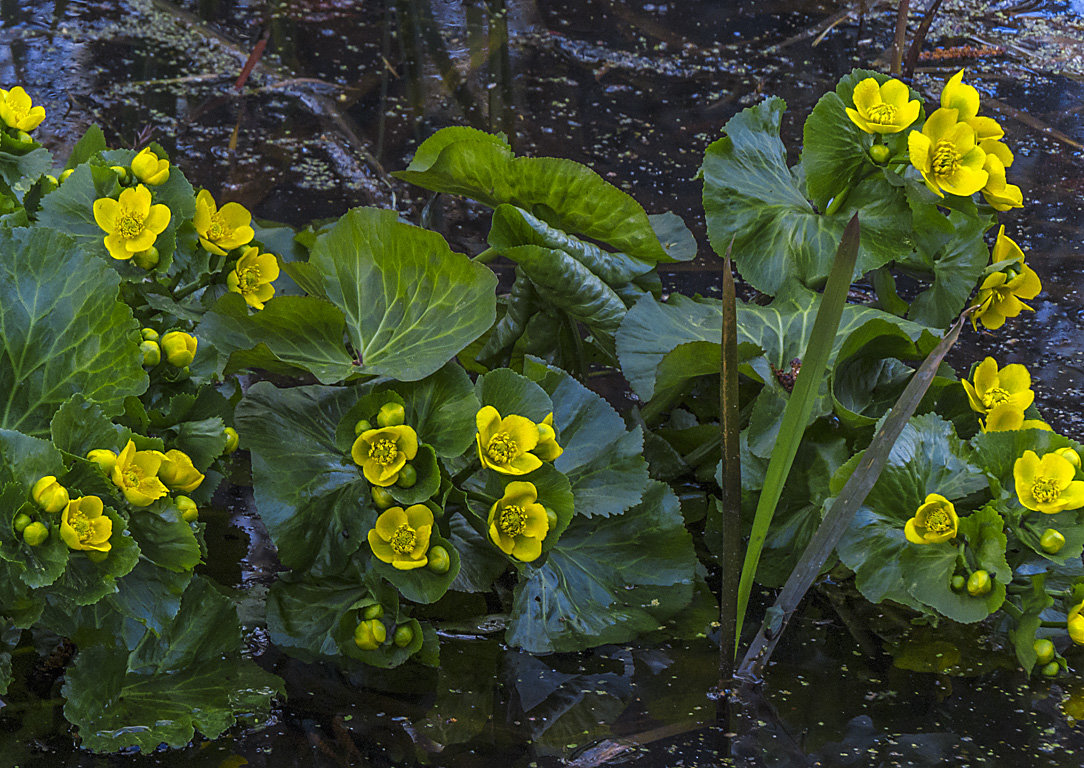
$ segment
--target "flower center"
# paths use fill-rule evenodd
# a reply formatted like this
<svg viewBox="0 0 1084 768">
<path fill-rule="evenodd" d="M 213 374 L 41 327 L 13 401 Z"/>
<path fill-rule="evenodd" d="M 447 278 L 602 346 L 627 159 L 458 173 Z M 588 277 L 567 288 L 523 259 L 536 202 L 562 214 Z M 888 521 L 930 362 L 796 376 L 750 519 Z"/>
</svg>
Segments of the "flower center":
<svg viewBox="0 0 1084 768">
<path fill-rule="evenodd" d="M 960 156 L 953 142 L 947 139 L 941 139 L 937 143 L 934 149 L 932 167 L 935 174 L 940 175 L 949 175 L 955 172 L 959 166 Z"/>
<path fill-rule="evenodd" d="M 389 544 L 393 551 L 400 555 L 407 555 L 414 551 L 416 540 L 416 530 L 405 523 L 398 527 L 391 537 Z"/>
<path fill-rule="evenodd" d="M 887 104 L 880 104 L 871 108 L 868 114 L 868 118 L 870 122 L 880 125 L 890 125 L 894 123 L 897 110 L 893 105 Z"/>
<path fill-rule="evenodd" d="M 935 533 L 943 533 L 952 529 L 952 524 L 951 519 L 945 510 L 938 508 L 928 513 L 926 519 L 925 528 L 929 531 Z"/>
<path fill-rule="evenodd" d="M 144 225 L 144 217 L 136 212 L 129 211 L 125 211 L 118 220 L 116 226 L 116 231 L 122 238 L 131 239 L 137 236 L 143 231 Z"/>
<path fill-rule="evenodd" d="M 1010 395 L 1005 389 L 998 387 L 986 392 L 983 396 L 983 403 L 986 408 L 990 409 L 1008 400 Z"/>
<path fill-rule="evenodd" d="M 392 464 L 396 461 L 399 452 L 395 441 L 388 438 L 380 438 L 371 445 L 369 451 L 369 458 L 373 459 L 382 466 L 388 466 Z"/>
<path fill-rule="evenodd" d="M 212 217 L 208 230 L 207 238 L 214 241 L 226 238 L 232 233 L 232 229 L 228 225 L 223 219 L 221 213 L 215 213 Z"/>
<path fill-rule="evenodd" d="M 513 537 L 517 536 L 525 530 L 527 522 L 527 515 L 525 510 L 521 506 L 515 505 L 510 505 L 503 508 L 500 513 L 498 522 L 498 526 L 502 533 L 508 536 Z"/>
<path fill-rule="evenodd" d="M 77 511 L 69 515 L 68 522 L 69 526 L 75 531 L 81 541 L 85 541 L 90 537 L 91 531 L 90 521 L 81 513 Z"/>
<path fill-rule="evenodd" d="M 486 451 L 488 455 L 495 463 L 502 464 L 507 464 L 516 458 L 520 451 L 514 439 L 508 434 L 504 432 L 499 432 L 489 440 Z"/>
<path fill-rule="evenodd" d="M 123 475 L 123 478 L 127 487 L 137 487 L 142 479 L 142 473 L 137 468 L 133 467 L 127 470 Z"/>
<path fill-rule="evenodd" d="M 239 288 L 244 292 L 248 292 L 253 290 L 259 286 L 260 282 L 260 271 L 258 266 L 252 266 L 246 268 L 239 272 L 238 277 Z"/>
<path fill-rule="evenodd" d="M 1060 495 L 1060 489 L 1056 480 L 1051 478 L 1039 477 L 1033 483 L 1031 490 L 1032 495 L 1035 500 L 1041 503 L 1050 503 L 1056 501 Z"/>
</svg>

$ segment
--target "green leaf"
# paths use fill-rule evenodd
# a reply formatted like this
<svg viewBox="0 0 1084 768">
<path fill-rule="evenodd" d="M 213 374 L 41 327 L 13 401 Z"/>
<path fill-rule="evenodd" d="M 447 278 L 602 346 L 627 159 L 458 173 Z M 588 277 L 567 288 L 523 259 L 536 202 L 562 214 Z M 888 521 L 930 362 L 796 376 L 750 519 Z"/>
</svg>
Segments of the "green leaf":
<svg viewBox="0 0 1084 768">
<path fill-rule="evenodd" d="M 451 251 L 441 235 L 399 222 L 395 211 L 360 208 L 348 212 L 328 231 L 318 236 L 309 261 L 320 270 L 327 298 L 344 312 L 349 339 L 360 360 L 359 372 L 410 381 L 422 379 L 437 370 L 490 327 L 495 319 L 495 276 L 491 270 Z"/>
<path fill-rule="evenodd" d="M 481 407 L 473 385 L 463 368 L 453 362 L 419 382 L 400 382 L 384 385 L 402 396 L 406 413 L 406 422 L 415 429 L 421 442 L 431 445 L 440 457 L 460 456 L 474 441 L 477 431 L 475 415 Z M 378 387 L 377 392 L 385 387 Z"/>
<path fill-rule="evenodd" d="M 0 325 L 4 330 L 0 352 L 0 426 L 33 434 L 46 434 L 55 409 L 76 392 L 98 403 L 108 416 L 121 412 L 124 396 L 141 394 L 148 386 L 138 347 L 138 327 L 129 308 L 117 300 L 119 278 L 108 265 L 77 248 L 68 237 L 45 229 L 0 230 Z"/>
<path fill-rule="evenodd" d="M 339 449 L 335 443 L 336 427 L 358 398 L 357 392 L 349 388 L 313 386 L 279 389 L 264 381 L 252 386 L 236 409 L 237 429 L 244 437 L 246 447 L 251 451 L 256 506 L 285 566 L 300 570 L 313 569 L 315 575 L 342 572 L 352 554 L 365 544 L 367 531 L 374 526 L 377 514 L 369 502 L 369 487 L 349 454 Z"/>
<path fill-rule="evenodd" d="M 107 144 L 102 129 L 96 124 L 91 124 L 73 148 L 66 162 L 64 170 L 74 169 L 79 165 L 86 162 L 98 153 L 107 149 Z"/>
<path fill-rule="evenodd" d="M 461 515 L 452 515 L 449 519 L 450 536 L 449 540 L 460 554 L 461 562 L 460 571 L 450 588 L 455 591 L 478 593 L 489 591 L 495 581 L 509 566 L 508 560 L 489 540 L 487 536 L 477 530 Z"/>
<path fill-rule="evenodd" d="M 651 263 L 673 261 L 660 243 L 643 208 L 631 197 L 607 182 L 588 168 L 570 160 L 551 158 L 515 158 L 503 135 L 498 137 L 465 127 L 451 127 L 440 130 L 421 144 L 407 169 L 392 174 L 400 179 L 434 191 L 466 196 L 493 208 L 503 203 L 516 205 L 555 228 L 604 243 L 635 258 Z"/>
<path fill-rule="evenodd" d="M 544 561 L 524 566 L 517 586 L 506 641 L 531 653 L 575 651 L 608 643 L 620 643 L 657 628 L 662 621 L 683 609 L 691 601 L 696 563 L 691 538 L 685 529 L 677 498 L 664 483 L 651 482 L 640 504 L 625 513 L 603 520 L 577 516 Z"/>
<path fill-rule="evenodd" d="M 607 517 L 622 513 L 639 502 L 648 484 L 649 479 L 647 463 L 643 457 L 643 433 L 639 427 L 626 432 L 624 420 L 606 401 L 571 377 L 567 372 L 530 359 L 525 362 L 524 371 L 548 393 L 553 403 L 554 424 L 563 453 L 554 461 L 554 467 L 568 477 L 574 498 L 576 514 L 587 517 Z"/>
<path fill-rule="evenodd" d="M 554 406 L 549 396 L 539 385 L 526 377 L 506 368 L 501 368 L 490 372 L 478 378 L 476 385 L 476 390 L 481 406 L 493 406 L 503 418 L 516 413 L 538 423 L 553 411 Z"/>
<path fill-rule="evenodd" d="M 201 549 L 189 523 L 184 521 L 180 512 L 171 500 L 167 498 L 144 508 L 135 509 L 130 517 L 128 527 L 136 541 L 143 556 L 161 567 L 178 572 L 191 570 L 201 561 Z"/>
<path fill-rule="evenodd" d="M 679 261 L 690 261 L 697 255 L 698 246 L 695 238 L 681 217 L 673 212 L 665 212 L 661 214 L 652 214 L 648 216 L 651 225 L 662 246 L 672 260 Z"/>
<path fill-rule="evenodd" d="M 993 221 L 989 218 L 969 216 L 954 210 L 946 217 L 935 205 L 912 202 L 917 250 L 925 263 L 932 264 L 933 285 L 915 298 L 908 313 L 908 319 L 937 328 L 947 327 L 961 310 L 979 281 L 990 257 L 982 237 Z"/>
<path fill-rule="evenodd" d="M 890 185 L 881 174 L 865 178 L 850 193 L 839 211 L 831 215 L 819 213 L 808 201 L 796 173 L 786 166 L 786 149 L 778 134 L 785 104 L 780 98 L 771 98 L 734 116 L 724 128 L 726 135 L 708 147 L 700 173 L 704 181 L 704 203 L 709 239 L 717 254 L 725 251 L 733 239 L 733 258 L 743 278 L 760 291 L 774 296 L 791 278 L 811 287 L 818 287 L 826 279 L 845 225 L 857 211 L 860 215 L 862 233 L 855 275 L 859 275 L 910 253 L 913 248 L 909 211 L 902 189 Z"/>
<path fill-rule="evenodd" d="M 841 561 L 856 573 L 856 586 L 868 600 L 875 603 L 888 599 L 918 608 L 926 601 L 911 590 L 918 561 L 933 568 L 938 580 L 943 573 L 948 556 L 955 560 L 957 550 L 949 544 L 913 544 L 905 540 L 904 526 L 931 492 L 957 502 L 987 488 L 987 483 L 979 468 L 970 462 L 966 446 L 955 436 L 949 423 L 931 413 L 911 418 L 893 447 L 883 471 L 839 543 L 837 551 Z M 964 517 L 969 510 L 957 507 L 957 514 Z M 944 588 L 950 589 L 946 578 Z"/>
<path fill-rule="evenodd" d="M 267 302 L 264 309 L 252 314 L 240 294 L 228 293 L 218 299 L 210 311 L 206 313 L 195 332 L 196 338 L 207 339 L 229 358 L 223 370 L 228 373 L 246 369 L 258 369 L 288 375 L 298 375 L 305 371 L 313 374 L 321 383 L 330 384 L 345 380 L 356 372 L 352 359 L 344 347 L 345 320 L 342 312 L 335 306 L 319 298 L 305 296 L 278 296 Z"/>
<path fill-rule="evenodd" d="M 581 240 L 552 227 L 524 210 L 513 205 L 501 204 L 494 211 L 487 241 L 491 247 L 504 254 L 518 246 L 535 246 L 539 249 L 551 252 L 551 260 L 559 260 L 566 256 L 578 262 L 600 280 L 612 287 L 617 287 L 652 269 L 653 264 L 639 260 L 622 253 L 611 253 L 591 243 Z"/>
<path fill-rule="evenodd" d="M 21 186 L 20 182 L 36 178 L 51 169 L 53 162 L 51 153 L 43 147 L 37 147 L 29 152 L 23 153 L 16 153 L 0 151 L 0 177 L 10 187 L 16 188 L 16 193 Z"/>
<path fill-rule="evenodd" d="M 94 646 L 82 650 L 68 669 L 64 686 L 65 717 L 77 727 L 84 747 L 101 753 L 136 747 L 150 754 L 162 743 L 179 748 L 191 742 L 197 730 L 211 740 L 242 718 L 250 722 L 267 718 L 272 697 L 283 694 L 283 682 L 242 657 L 240 630 L 232 604 L 204 579 L 195 579 L 184 595 L 179 614 L 160 638 L 148 633 L 138 647 L 126 656 L 107 646 Z"/>
<path fill-rule="evenodd" d="M 116 425 L 108 418 L 97 404 L 89 401 L 81 394 L 75 394 L 59 408 L 49 424 L 53 444 L 61 450 L 80 458 L 85 458 L 88 452 L 94 449 L 107 449 L 118 453 L 126 443 L 129 431 Z"/>
</svg>

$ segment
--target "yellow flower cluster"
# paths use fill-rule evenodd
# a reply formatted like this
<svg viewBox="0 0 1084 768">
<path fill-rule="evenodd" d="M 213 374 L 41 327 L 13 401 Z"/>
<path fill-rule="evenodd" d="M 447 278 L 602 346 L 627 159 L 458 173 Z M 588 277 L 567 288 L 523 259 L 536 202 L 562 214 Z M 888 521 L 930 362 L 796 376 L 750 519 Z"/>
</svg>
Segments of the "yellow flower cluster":
<svg viewBox="0 0 1084 768">
<path fill-rule="evenodd" d="M 1025 412 L 1034 400 L 1034 393 L 1031 389 L 1031 377 L 1025 366 L 1018 364 L 1011 364 L 999 369 L 993 357 L 987 357 L 975 367 L 971 379 L 961 382 L 967 394 L 971 409 L 985 418 L 979 421 L 982 432 L 1009 431 L 1024 429 L 1037 429 L 1050 430 L 1049 426 L 1041 420 L 1025 418 Z"/>
<path fill-rule="evenodd" d="M 180 450 L 172 449 L 165 452 L 154 450 L 137 450 L 134 441 L 129 440 L 119 455 L 108 449 L 95 449 L 89 452 L 87 458 L 97 464 L 104 473 L 133 507 L 145 507 L 166 496 L 170 491 L 188 493 L 197 489 L 206 477 L 196 468 L 188 455 Z M 186 496 L 178 495 L 173 499 L 185 520 L 191 521 L 197 518 L 194 502 Z"/>
<path fill-rule="evenodd" d="M 1038 275 L 1025 263 L 1025 255 L 1017 243 L 1005 235 L 1005 227 L 1001 225 L 991 256 L 991 264 L 1008 263 L 1007 267 L 988 275 L 980 286 L 974 305 L 975 309 L 970 319 L 975 330 L 980 322 L 987 328 L 993 330 L 1000 328 L 1007 318 L 1017 317 L 1023 310 L 1034 311 L 1020 299 L 1032 299 L 1043 289 Z"/>
<path fill-rule="evenodd" d="M 515 414 L 502 418 L 496 408 L 486 405 L 476 414 L 478 456 L 483 466 L 502 474 L 525 475 L 539 468 L 544 461 L 553 461 L 563 453 L 563 449 L 558 445 L 551 412 L 542 422 L 536 423 L 525 417 Z"/>
<path fill-rule="evenodd" d="M 908 134 L 908 147 L 911 163 L 921 174 L 928 188 L 940 197 L 946 192 L 965 197 L 981 191 L 992 208 L 1002 211 L 1023 205 L 1022 193 L 1018 186 L 1007 184 L 1005 169 L 1013 163 L 1013 153 L 1000 141 L 1005 132 L 994 119 L 978 115 L 980 103 L 978 91 L 972 86 L 963 83 L 964 71 L 960 71 L 945 84 L 940 97 L 941 106 L 928 117 L 921 131 Z"/>
</svg>

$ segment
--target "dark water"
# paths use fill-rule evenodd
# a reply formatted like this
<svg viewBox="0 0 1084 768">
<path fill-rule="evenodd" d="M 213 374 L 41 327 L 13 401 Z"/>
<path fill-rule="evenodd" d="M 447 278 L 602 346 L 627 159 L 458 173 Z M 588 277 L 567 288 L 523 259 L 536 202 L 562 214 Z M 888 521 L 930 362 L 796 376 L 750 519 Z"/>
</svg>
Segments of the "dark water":
<svg viewBox="0 0 1084 768">
<path fill-rule="evenodd" d="M 300 225 L 360 205 L 394 206 L 417 221 L 429 197 L 386 174 L 406 165 L 418 141 L 448 123 L 507 132 L 519 152 L 571 157 L 632 193 L 651 213 L 670 209 L 684 216 L 701 241 L 701 258 L 666 272 L 665 281 L 674 290 L 717 292 L 718 272 L 707 245 L 695 174 L 705 148 L 733 113 L 771 93 L 787 98 L 792 113 L 785 126 L 794 149 L 802 117 L 843 72 L 881 59 L 891 36 L 891 12 L 884 6 L 844 22 L 812 44 L 840 3 L 599 0 L 518 2 L 511 0 L 312 0 L 56 2 L 0 0 L 0 81 L 23 84 L 50 114 L 40 134 L 61 158 L 90 122 L 102 124 L 112 145 L 129 145 L 146 125 L 173 154 L 194 184 L 245 204 L 261 217 Z M 980 628 L 935 636 L 881 611 L 856 616 L 826 593 L 813 595 L 781 644 L 761 698 L 715 728 L 716 707 L 705 695 L 715 679 L 716 649 L 710 639 L 652 647 L 606 647 L 586 654 L 535 658 L 504 648 L 496 635 L 459 628 L 442 635 L 442 668 L 352 671 L 291 661 L 269 646 L 261 626 L 260 599 L 278 567 L 242 482 L 209 515 L 215 577 L 238 588 L 253 655 L 287 681 L 289 698 L 269 726 L 155 756 L 96 757 L 76 750 L 58 707 L 14 690 L 0 710 L 0 767 L 149 765 L 182 766 L 507 765 L 594 765 L 604 757 L 643 766 L 718 765 L 726 754 L 738 765 L 790 766 L 1081 765 L 1084 740 L 1074 718 L 1084 718 L 1084 682 L 1077 676 L 1028 681 Z M 1016 54 L 968 63 L 970 80 L 990 99 L 1018 157 L 1009 177 L 1024 189 L 1027 208 L 1002 217 L 1045 282 L 1034 314 L 992 337 L 967 332 L 954 358 L 958 367 L 988 354 L 1030 366 L 1047 421 L 1080 440 L 1084 435 L 1076 394 L 1084 383 L 1084 274 L 1080 265 L 1084 196 L 1084 84 Z M 484 249 L 485 212 L 471 203 L 444 200 L 427 221 L 467 254 Z M 989 2 L 988 26 L 1008 34 L 1036 20 L 1071 20 L 1069 2 Z M 934 95 L 959 62 L 921 70 L 916 84 Z M 233 87 L 250 52 L 266 36 L 266 52 L 241 92 Z"/>
</svg>

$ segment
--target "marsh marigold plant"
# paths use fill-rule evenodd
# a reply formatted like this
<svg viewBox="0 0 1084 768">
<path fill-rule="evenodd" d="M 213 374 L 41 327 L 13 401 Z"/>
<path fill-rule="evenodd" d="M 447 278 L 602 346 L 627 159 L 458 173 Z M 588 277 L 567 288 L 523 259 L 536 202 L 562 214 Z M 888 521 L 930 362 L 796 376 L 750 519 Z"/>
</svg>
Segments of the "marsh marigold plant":
<svg viewBox="0 0 1084 768">
<path fill-rule="evenodd" d="M 905 536 L 908 541 L 917 544 L 927 544 L 944 542 L 955 537 L 958 529 L 958 518 L 953 505 L 948 499 L 938 494 L 932 493 L 927 495 L 923 503 L 916 511 L 914 516 L 905 525 Z"/>
<path fill-rule="evenodd" d="M 129 260 L 136 254 L 150 249 L 158 237 L 169 225 L 171 214 L 169 208 L 162 204 L 153 204 L 150 190 L 142 184 L 132 188 L 123 189 L 117 199 L 103 198 L 96 200 L 93 205 L 94 220 L 105 233 L 104 243 L 111 257 L 118 260 Z"/>
<path fill-rule="evenodd" d="M 432 511 L 425 504 L 416 504 L 406 508 L 394 507 L 387 509 L 378 517 L 375 525 L 368 533 L 367 538 L 374 555 L 383 562 L 388 563 L 398 570 L 411 570 L 423 567 L 428 563 L 427 555 L 434 519 Z"/>
</svg>

